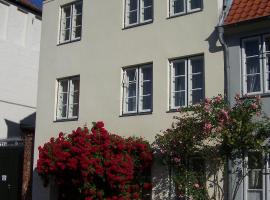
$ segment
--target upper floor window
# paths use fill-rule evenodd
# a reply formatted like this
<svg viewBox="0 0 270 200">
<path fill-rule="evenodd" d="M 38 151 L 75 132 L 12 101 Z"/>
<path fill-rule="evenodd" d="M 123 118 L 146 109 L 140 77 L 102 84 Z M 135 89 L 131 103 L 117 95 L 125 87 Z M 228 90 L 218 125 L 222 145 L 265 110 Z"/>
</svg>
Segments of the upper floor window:
<svg viewBox="0 0 270 200">
<path fill-rule="evenodd" d="M 143 23 L 150 22 L 153 20 L 153 0 L 125 0 L 125 27 L 129 26 L 136 25 Z"/>
<path fill-rule="evenodd" d="M 136 67 L 126 68 L 123 71 L 123 99 L 122 108 L 123 114 L 135 114 L 147 112 L 151 112 L 152 110 L 152 64 L 144 64 L 146 65 L 141 65 Z"/>
<path fill-rule="evenodd" d="M 198 56 L 194 57 L 191 57 L 180 59 L 170 61 L 170 109 L 176 109 L 182 106 L 187 106 L 191 104 L 196 104 L 203 100 L 204 96 L 204 61 L 203 56 Z"/>
<path fill-rule="evenodd" d="M 201 10 L 203 6 L 202 0 L 169 0 L 169 14 L 170 16 L 174 16 L 184 14 L 191 12 L 193 12 Z"/>
<path fill-rule="evenodd" d="M 73 119 L 74 119 L 78 118 L 79 110 L 79 94 L 80 80 L 79 75 L 75 77 L 66 78 L 60 79 L 58 81 L 57 99 L 56 120 Z"/>
<path fill-rule="evenodd" d="M 242 47 L 242 64 L 243 68 L 242 71 L 243 89 L 243 93 L 252 95 L 255 94 L 259 94 L 266 93 L 270 92 L 270 61 L 270 35 L 264 35 L 266 36 L 248 38 L 243 40 Z"/>
<path fill-rule="evenodd" d="M 77 1 L 70 4 L 62 6 L 61 9 L 60 29 L 59 43 L 64 43 L 80 39 L 81 38 L 82 26 L 82 1 Z"/>
</svg>

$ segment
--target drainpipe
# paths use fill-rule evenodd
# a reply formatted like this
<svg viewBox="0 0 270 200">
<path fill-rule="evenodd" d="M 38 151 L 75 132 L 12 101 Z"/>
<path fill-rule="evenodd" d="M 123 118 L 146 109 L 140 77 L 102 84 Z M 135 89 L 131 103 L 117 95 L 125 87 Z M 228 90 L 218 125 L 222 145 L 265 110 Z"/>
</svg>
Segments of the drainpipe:
<svg viewBox="0 0 270 200">
<path fill-rule="evenodd" d="M 223 48 L 224 60 L 224 97 L 226 102 L 230 105 L 230 101 L 229 103 L 230 97 L 230 93 L 229 95 L 230 87 L 230 83 L 229 79 L 230 75 L 229 56 L 228 46 L 227 45 L 224 38 L 224 27 L 221 25 L 220 25 L 217 27 L 219 40 Z"/>
</svg>

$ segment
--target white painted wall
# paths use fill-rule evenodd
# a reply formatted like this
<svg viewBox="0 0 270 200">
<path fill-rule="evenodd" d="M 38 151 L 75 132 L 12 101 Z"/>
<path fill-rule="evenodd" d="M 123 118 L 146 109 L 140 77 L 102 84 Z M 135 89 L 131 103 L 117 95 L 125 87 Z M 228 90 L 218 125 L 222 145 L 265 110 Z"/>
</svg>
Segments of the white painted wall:
<svg viewBox="0 0 270 200">
<path fill-rule="evenodd" d="M 13 131 L 11 135 L 15 135 L 17 130 L 19 135 L 19 130 L 16 126 L 22 119 L 35 112 L 36 102 L 39 54 L 41 27 L 41 20 L 31 13 L 20 9 L 20 11 L 16 5 L 9 4 L 4 1 L 0 1 L 0 139 L 6 138 L 8 131 Z M 14 122 L 12 126 L 8 129 L 6 121 Z"/>
</svg>

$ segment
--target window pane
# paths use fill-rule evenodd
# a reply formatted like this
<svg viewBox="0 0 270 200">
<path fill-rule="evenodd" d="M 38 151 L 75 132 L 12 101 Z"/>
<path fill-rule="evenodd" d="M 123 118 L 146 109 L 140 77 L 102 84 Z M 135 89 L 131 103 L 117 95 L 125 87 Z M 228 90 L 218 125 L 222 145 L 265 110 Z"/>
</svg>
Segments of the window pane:
<svg viewBox="0 0 270 200">
<path fill-rule="evenodd" d="M 246 60 L 247 74 L 251 74 L 260 73 L 260 62 L 259 57 L 254 57 L 250 58 L 247 58 Z"/>
<path fill-rule="evenodd" d="M 79 103 L 79 92 L 75 92 L 73 96 L 73 103 Z"/>
<path fill-rule="evenodd" d="M 178 77 L 176 78 L 175 79 L 175 91 L 185 90 L 185 77 Z"/>
<path fill-rule="evenodd" d="M 251 189 L 262 189 L 262 172 L 260 171 L 250 170 L 248 173 L 248 188 Z"/>
<path fill-rule="evenodd" d="M 267 86 L 266 86 L 268 91 L 269 89 L 270 91 L 270 54 L 269 54 L 267 55 L 266 56 L 266 74 Z"/>
<path fill-rule="evenodd" d="M 201 88 L 203 88 L 203 78 L 202 74 L 194 74 L 196 75 L 192 75 L 192 89 Z"/>
<path fill-rule="evenodd" d="M 248 93 L 255 92 L 259 92 L 261 89 L 260 78 L 260 74 L 256 75 L 248 75 L 247 78 L 247 91 Z"/>
<path fill-rule="evenodd" d="M 80 38 L 81 36 L 81 26 L 77 27 L 76 27 L 74 31 L 75 33 L 74 32 L 75 37 L 73 38 Z"/>
<path fill-rule="evenodd" d="M 150 67 L 144 67 L 141 69 L 142 77 L 143 75 L 143 80 L 152 80 L 152 68 Z"/>
<path fill-rule="evenodd" d="M 145 95 L 153 93 L 152 92 L 152 82 L 148 81 L 149 82 L 144 82 L 143 85 L 143 93 L 142 91 L 143 95 Z"/>
<path fill-rule="evenodd" d="M 191 10 L 195 9 L 202 8 L 202 0 L 190 0 L 190 6 Z"/>
<path fill-rule="evenodd" d="M 128 107 L 128 112 L 135 111 L 136 111 L 136 97 L 132 98 L 128 98 L 128 103 L 127 101 Z"/>
<path fill-rule="evenodd" d="M 81 26 L 82 24 L 82 15 L 78 15 L 76 16 L 75 17 L 75 22 L 76 26 Z"/>
<path fill-rule="evenodd" d="M 259 41 L 258 39 L 254 39 L 254 40 L 245 41 L 245 52 L 246 56 L 250 56 L 259 55 Z"/>
<path fill-rule="evenodd" d="M 68 90 L 68 81 L 66 80 L 64 81 L 59 81 L 59 92 L 67 92 Z"/>
<path fill-rule="evenodd" d="M 198 73 L 202 72 L 203 67 L 204 63 L 203 65 L 203 60 L 202 58 L 198 59 L 199 58 L 193 58 L 195 59 L 191 59 L 192 71 L 192 73 Z"/>
<path fill-rule="evenodd" d="M 71 6 L 66 6 L 68 7 L 63 7 L 62 9 L 63 13 L 62 11 L 62 17 L 65 18 L 72 16 L 71 15 Z"/>
<path fill-rule="evenodd" d="M 73 117 L 78 116 L 78 115 L 79 111 L 78 113 L 79 109 L 79 105 L 78 104 L 74 104 L 73 107 L 72 111 L 72 115 Z"/>
<path fill-rule="evenodd" d="M 136 96 L 136 83 L 131 83 L 133 84 L 129 84 L 128 89 L 128 97 L 131 97 Z"/>
<path fill-rule="evenodd" d="M 174 0 L 173 3 L 173 12 L 174 14 L 181 13 L 185 11 L 184 2 L 184 0 Z"/>
<path fill-rule="evenodd" d="M 248 194 L 248 200 L 263 200 L 263 197 L 262 192 L 258 191 L 249 191 Z"/>
<path fill-rule="evenodd" d="M 64 18 L 63 21 L 62 26 L 62 30 L 67 29 L 71 28 L 70 27 L 71 22 L 70 24 L 71 18 L 70 17 L 68 18 Z"/>
<path fill-rule="evenodd" d="M 152 100 L 151 95 L 149 96 L 144 96 L 142 102 L 143 100 L 142 104 L 142 108 L 143 110 L 147 110 L 152 108 Z"/>
<path fill-rule="evenodd" d="M 76 3 L 74 7 L 74 14 L 78 15 L 76 14 L 82 14 L 82 3 Z"/>
<path fill-rule="evenodd" d="M 201 102 L 203 99 L 203 90 L 193 90 L 192 93 L 192 104 L 196 104 Z"/>
<path fill-rule="evenodd" d="M 136 10 L 138 9 L 138 0 L 129 0 L 129 11 Z"/>
<path fill-rule="evenodd" d="M 130 69 L 132 70 L 128 69 L 130 70 L 126 70 L 127 81 L 132 82 L 132 81 L 136 81 L 136 69 Z"/>
<path fill-rule="evenodd" d="M 146 7 L 148 8 L 144 8 L 143 11 L 143 21 L 151 20 L 152 18 L 152 7 Z"/>
<path fill-rule="evenodd" d="M 143 0 L 143 7 L 145 7 L 152 6 L 153 2 L 153 0 Z"/>
<path fill-rule="evenodd" d="M 68 41 L 70 37 L 70 29 L 66 29 L 68 30 L 64 30 L 62 33 L 63 42 L 64 41 Z"/>
<path fill-rule="evenodd" d="M 261 153 L 257 152 L 249 152 L 248 155 L 248 168 L 251 169 L 262 169 L 263 167 L 263 157 Z"/>
<path fill-rule="evenodd" d="M 67 105 L 63 105 L 59 107 L 59 112 L 60 116 L 57 116 L 61 118 L 66 118 L 67 116 Z"/>
<path fill-rule="evenodd" d="M 265 40 L 265 47 L 266 51 L 270 51 L 270 37 L 266 37 Z"/>
<path fill-rule="evenodd" d="M 185 91 L 181 92 L 176 92 L 175 95 L 175 99 L 174 97 L 175 102 L 174 103 L 175 107 L 181 106 L 185 106 L 185 99 L 186 99 L 185 95 Z"/>
<path fill-rule="evenodd" d="M 184 61 L 182 62 L 176 62 L 173 64 L 175 73 L 174 75 L 176 76 L 181 75 L 185 75 L 185 62 Z"/>
</svg>

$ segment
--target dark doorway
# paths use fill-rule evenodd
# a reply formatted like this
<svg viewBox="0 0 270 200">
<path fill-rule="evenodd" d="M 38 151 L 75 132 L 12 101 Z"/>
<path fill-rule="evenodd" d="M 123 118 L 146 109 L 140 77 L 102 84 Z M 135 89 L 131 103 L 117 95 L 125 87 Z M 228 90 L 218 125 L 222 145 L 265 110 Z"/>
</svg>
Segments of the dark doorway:
<svg viewBox="0 0 270 200">
<path fill-rule="evenodd" d="M 21 147 L 1 147 L 0 145 L 0 199 L 9 200 L 20 200 L 21 198 L 21 186 L 22 174 L 23 148 Z"/>
</svg>

